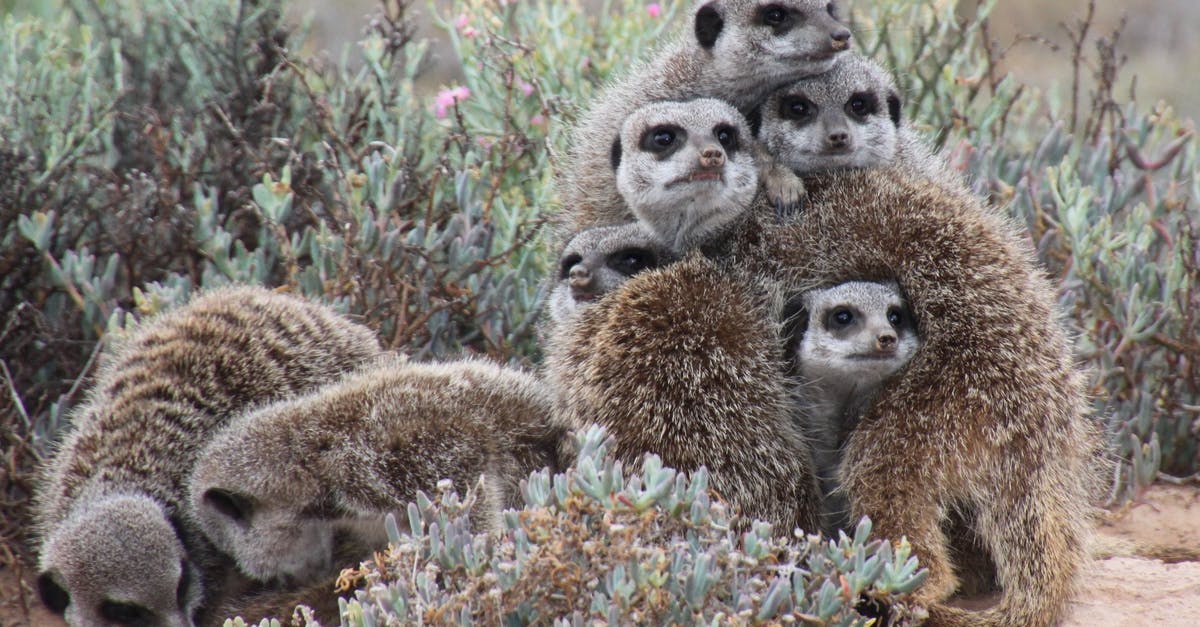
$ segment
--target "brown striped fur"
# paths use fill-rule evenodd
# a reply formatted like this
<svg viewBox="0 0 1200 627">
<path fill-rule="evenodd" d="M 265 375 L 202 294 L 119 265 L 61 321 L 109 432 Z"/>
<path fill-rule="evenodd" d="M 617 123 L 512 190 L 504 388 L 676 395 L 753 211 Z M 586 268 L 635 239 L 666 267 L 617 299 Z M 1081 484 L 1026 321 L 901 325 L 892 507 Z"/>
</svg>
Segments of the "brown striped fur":
<svg viewBox="0 0 1200 627">
<path fill-rule="evenodd" d="M 43 598 L 73 625 L 102 625 L 133 616 L 150 625 L 189 625 L 200 618 L 224 576 L 224 565 L 183 512 L 184 481 L 198 452 L 214 431 L 247 406 L 294 394 L 331 380 L 372 358 L 381 350 L 372 332 L 323 306 L 258 287 L 234 287 L 206 292 L 182 307 L 144 322 L 109 347 L 87 399 L 73 414 L 73 427 L 44 469 L 37 486 L 35 513 L 40 552 L 39 583 Z"/>
</svg>

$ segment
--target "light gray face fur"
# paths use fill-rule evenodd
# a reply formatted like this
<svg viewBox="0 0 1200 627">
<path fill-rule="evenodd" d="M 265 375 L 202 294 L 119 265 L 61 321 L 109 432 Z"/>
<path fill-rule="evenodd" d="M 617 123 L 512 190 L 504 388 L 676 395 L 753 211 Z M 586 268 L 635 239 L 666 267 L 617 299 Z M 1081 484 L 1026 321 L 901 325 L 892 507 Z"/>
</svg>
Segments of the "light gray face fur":
<svg viewBox="0 0 1200 627">
<path fill-rule="evenodd" d="M 713 76 L 723 78 L 736 105 L 745 108 L 753 107 L 762 90 L 799 78 L 829 71 L 834 65 L 839 53 L 849 48 L 851 33 L 836 18 L 836 3 L 826 0 L 716 0 L 699 4 L 693 16 L 694 41 L 712 54 Z"/>
<path fill-rule="evenodd" d="M 715 233 L 742 214 L 750 205 L 757 189 L 758 173 L 749 145 L 751 141 L 747 123 L 738 111 L 724 102 L 712 99 L 699 99 L 685 102 L 658 102 L 643 106 L 626 119 L 620 134 L 620 156 L 617 165 L 617 187 L 633 214 L 677 253 Z"/>
<path fill-rule="evenodd" d="M 808 383 L 827 388 L 844 388 L 849 385 L 856 392 L 869 392 L 909 361 L 919 344 L 914 322 L 895 283 L 851 281 L 830 288 L 813 290 L 805 293 L 802 298 L 809 315 L 809 323 L 799 347 L 800 372 Z"/>
<path fill-rule="evenodd" d="M 802 175 L 842 169 L 881 167 L 893 161 L 897 154 L 900 130 L 900 98 L 892 77 L 875 62 L 857 55 L 845 55 L 829 73 L 800 80 L 773 93 L 763 105 L 759 138 L 779 163 Z"/>
<path fill-rule="evenodd" d="M 665 265 L 674 259 L 670 251 L 639 222 L 614 226 L 592 228 L 583 231 L 570 240 L 560 258 L 558 278 L 549 300 L 549 313 L 554 324 L 561 323 L 576 310 L 593 302 L 601 296 L 615 289 L 637 272 Z"/>
<path fill-rule="evenodd" d="M 200 601 L 197 578 L 187 561 L 184 548 L 159 504 L 144 495 L 110 495 L 78 503 L 73 514 L 55 529 L 40 560 L 39 592 L 52 610 L 61 611 L 68 624 L 94 626 L 141 625 L 160 627 L 183 627 L 192 625 L 192 617 Z"/>
</svg>

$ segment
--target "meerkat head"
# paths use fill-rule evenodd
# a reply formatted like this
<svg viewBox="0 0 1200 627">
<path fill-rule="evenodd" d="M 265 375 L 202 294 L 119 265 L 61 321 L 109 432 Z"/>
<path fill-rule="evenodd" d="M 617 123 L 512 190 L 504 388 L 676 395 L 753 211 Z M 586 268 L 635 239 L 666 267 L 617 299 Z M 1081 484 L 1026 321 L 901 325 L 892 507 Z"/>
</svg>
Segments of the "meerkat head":
<svg viewBox="0 0 1200 627">
<path fill-rule="evenodd" d="M 656 235 L 678 253 L 686 247 L 703 241 L 742 214 L 750 205 L 757 189 L 758 173 L 749 145 L 748 125 L 742 115 L 728 103 L 712 99 L 698 99 L 684 102 L 655 102 L 641 107 L 627 117 L 612 150 L 613 166 L 616 172 L 618 190 L 634 215 Z"/>
<path fill-rule="evenodd" d="M 188 559 L 176 525 L 172 523 L 159 503 L 146 495 L 118 495 L 80 501 L 72 514 L 47 537 L 41 554 L 37 584 L 40 598 L 48 608 L 64 617 L 68 624 L 82 626 L 144 626 L 185 627 L 193 624 L 202 594 L 199 576 Z"/>
<path fill-rule="evenodd" d="M 698 4 L 692 19 L 695 44 L 709 54 L 710 62 L 714 64 L 717 78 L 729 87 L 728 92 L 738 94 L 736 105 L 744 110 L 753 106 L 772 89 L 797 79 L 826 72 L 834 66 L 838 55 L 850 48 L 851 33 L 837 18 L 836 3 L 826 0 L 713 0 Z"/>
<path fill-rule="evenodd" d="M 569 240 L 560 258 L 557 283 L 550 297 L 549 307 L 551 319 L 556 324 L 561 322 L 575 310 L 592 302 L 604 294 L 616 288 L 629 278 L 641 271 L 662 266 L 673 261 L 672 253 L 638 221 L 627 224 L 586 229 Z"/>
<path fill-rule="evenodd" d="M 828 288 L 811 290 L 802 295 L 803 305 L 808 314 L 808 323 L 799 346 L 800 371 L 806 379 L 854 386 L 861 389 L 874 386 L 906 364 L 918 347 L 915 323 L 895 282 L 850 281 Z"/>
<path fill-rule="evenodd" d="M 332 567 L 334 528 L 331 522 L 333 508 L 320 486 L 320 481 L 307 470 L 302 460 L 281 458 L 277 452 L 286 448 L 278 441 L 289 437 L 282 433 L 266 433 L 254 427 L 257 415 L 278 410 L 286 401 L 244 414 L 209 443 L 199 457 L 190 479 L 189 502 L 200 528 L 217 549 L 232 557 L 243 574 L 256 581 L 297 585 L 313 581 L 328 574 Z"/>
<path fill-rule="evenodd" d="M 761 126 L 757 135 L 779 163 L 803 175 L 843 169 L 881 167 L 891 162 L 895 156 L 901 118 L 899 93 L 890 74 L 875 62 L 857 55 L 847 55 L 829 73 L 799 80 L 772 93 L 761 107 Z"/>
</svg>

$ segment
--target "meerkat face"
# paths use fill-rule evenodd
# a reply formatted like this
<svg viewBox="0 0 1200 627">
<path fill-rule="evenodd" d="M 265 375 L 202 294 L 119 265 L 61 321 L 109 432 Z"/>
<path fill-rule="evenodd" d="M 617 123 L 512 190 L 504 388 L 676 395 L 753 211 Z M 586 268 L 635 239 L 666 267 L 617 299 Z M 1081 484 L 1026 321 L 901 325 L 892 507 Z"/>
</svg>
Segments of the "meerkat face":
<svg viewBox="0 0 1200 627">
<path fill-rule="evenodd" d="M 757 189 L 757 169 L 747 144 L 750 140 L 747 122 L 732 105 L 713 99 L 699 99 L 685 102 L 655 102 L 639 108 L 626 119 L 613 149 L 613 164 L 617 172 L 617 187 L 633 214 L 656 235 L 678 252 L 687 245 L 701 241 L 733 220 L 749 207 Z"/>
<path fill-rule="evenodd" d="M 852 55 L 846 57 L 829 73 L 800 80 L 773 93 L 762 106 L 759 138 L 780 163 L 804 175 L 839 169 L 880 167 L 891 162 L 896 153 L 900 116 L 900 98 L 891 77 L 884 69 L 868 59 Z"/>
<path fill-rule="evenodd" d="M 118 496 L 81 504 L 80 514 L 69 518 L 47 539 L 41 560 L 37 587 L 43 603 L 73 626 L 158 626 L 181 627 L 193 625 L 201 596 L 199 578 L 188 560 L 177 531 L 156 502 L 146 496 Z"/>
<path fill-rule="evenodd" d="M 919 345 L 915 323 L 895 283 L 851 281 L 830 288 L 811 290 L 803 295 L 803 302 L 809 316 L 808 326 L 800 343 L 799 356 L 801 372 L 806 379 L 836 381 L 861 388 L 877 385 L 908 362 Z"/>
<path fill-rule="evenodd" d="M 719 78 L 730 85 L 730 93 L 744 94 L 747 101 L 735 103 L 744 110 L 753 106 L 771 89 L 800 78 L 826 72 L 834 66 L 838 54 L 849 49 L 851 33 L 838 19 L 836 3 L 826 0 L 714 0 L 699 5 L 693 17 L 694 36 L 697 44 L 710 53 Z"/>
<path fill-rule="evenodd" d="M 594 301 L 602 295 L 616 288 L 630 277 L 644 270 L 662 266 L 673 260 L 670 251 L 640 223 L 634 223 L 588 229 L 581 232 L 568 243 L 560 259 L 558 280 L 550 298 L 550 315 L 554 323 L 561 322 L 577 309 Z"/>
</svg>

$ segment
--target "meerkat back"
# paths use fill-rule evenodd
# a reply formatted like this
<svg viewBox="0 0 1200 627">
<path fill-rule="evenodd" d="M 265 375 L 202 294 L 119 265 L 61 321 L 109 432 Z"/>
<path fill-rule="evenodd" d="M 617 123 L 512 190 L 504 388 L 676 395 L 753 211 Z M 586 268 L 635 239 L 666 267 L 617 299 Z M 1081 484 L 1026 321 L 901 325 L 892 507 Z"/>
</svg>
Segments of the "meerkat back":
<svg viewBox="0 0 1200 627">
<path fill-rule="evenodd" d="M 632 216 L 616 189 L 616 178 L 610 164 L 610 150 L 626 118 L 638 108 L 653 101 L 713 98 L 728 102 L 744 114 L 753 108 L 774 89 L 800 78 L 828 71 L 835 63 L 838 55 L 849 48 L 851 33 L 837 19 L 835 3 L 822 0 L 781 0 L 767 4 L 754 0 L 714 0 L 697 3 L 689 16 L 687 28 L 671 41 L 604 87 L 574 128 L 566 171 L 561 183 L 564 206 L 569 209 L 561 216 L 560 234 L 570 235 L 584 228 L 626 222 Z"/>
<path fill-rule="evenodd" d="M 190 625 L 201 615 L 224 575 L 222 563 L 182 510 L 184 481 L 200 447 L 236 412 L 254 404 L 289 395 L 332 379 L 379 354 L 380 348 L 372 332 L 320 305 L 253 286 L 211 290 L 177 309 L 144 322 L 105 351 L 99 372 L 84 404 L 74 412 L 72 428 L 43 469 L 35 492 L 35 517 L 40 556 L 38 586 L 43 602 L 73 625 L 137 624 L 158 625 Z"/>
<path fill-rule="evenodd" d="M 542 383 L 527 373 L 482 361 L 419 364 L 387 359 L 309 394 L 276 402 L 239 417 L 204 449 L 191 478 L 190 503 L 204 531 L 217 547 L 234 557 L 241 572 L 258 581 L 304 585 L 331 575 L 340 564 L 332 563 L 335 532 L 342 530 L 355 532 L 364 547 L 361 559 L 386 545 L 383 516 L 401 510 L 422 490 L 433 493 L 441 479 L 452 479 L 460 494 L 486 478 L 472 518 L 483 530 L 497 526 L 501 509 L 520 505 L 519 481 L 541 467 L 559 468 L 559 448 L 566 431 L 552 419 L 552 396 Z"/>
</svg>

